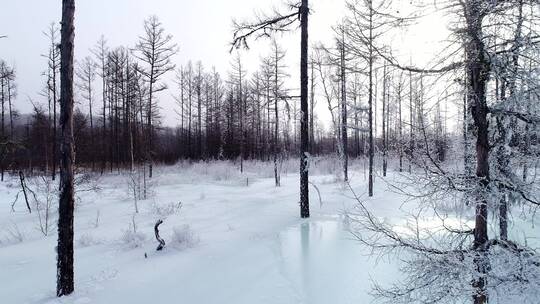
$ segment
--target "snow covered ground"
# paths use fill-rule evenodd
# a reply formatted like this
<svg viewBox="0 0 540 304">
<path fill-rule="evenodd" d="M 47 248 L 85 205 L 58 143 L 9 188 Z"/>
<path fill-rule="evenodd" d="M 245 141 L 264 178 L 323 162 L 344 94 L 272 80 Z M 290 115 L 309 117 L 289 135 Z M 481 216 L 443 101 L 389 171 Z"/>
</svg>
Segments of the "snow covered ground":
<svg viewBox="0 0 540 304">
<path fill-rule="evenodd" d="M 153 195 L 149 199 L 138 202 L 140 212 L 135 215 L 133 201 L 128 190 L 128 177 L 124 174 L 108 174 L 99 178 L 100 192 L 80 192 L 75 214 L 75 294 L 61 299 L 55 298 L 55 254 L 56 234 L 54 222 L 48 236 L 42 235 L 36 210 L 29 215 L 21 198 L 12 213 L 11 203 L 19 189 L 16 179 L 0 184 L 0 303 L 197 303 L 368 303 L 373 299 L 369 292 L 373 280 L 386 282 L 399 276 L 396 261 L 369 256 L 370 251 L 360 245 L 348 231 L 348 222 L 343 214 L 357 204 L 349 191 L 334 175 L 315 170 L 311 180 L 321 192 L 322 205 L 313 187 L 311 193 L 311 219 L 299 219 L 298 192 L 298 174 L 284 173 L 281 188 L 275 188 L 270 165 L 246 164 L 246 174 L 240 175 L 232 164 L 214 163 L 160 167 L 151 182 Z M 405 198 L 389 190 L 386 183 L 378 179 L 374 197 L 364 202 L 376 216 L 396 221 Z M 367 188 L 362 165 L 357 165 L 351 172 L 351 185 L 361 195 Z M 159 230 L 167 243 L 163 251 L 157 252 L 153 228 L 159 218 L 165 219 Z M 296 162 L 285 163 L 284 172 L 292 172 L 297 169 Z M 390 174 L 389 179 L 395 178 L 397 174 Z"/>
</svg>

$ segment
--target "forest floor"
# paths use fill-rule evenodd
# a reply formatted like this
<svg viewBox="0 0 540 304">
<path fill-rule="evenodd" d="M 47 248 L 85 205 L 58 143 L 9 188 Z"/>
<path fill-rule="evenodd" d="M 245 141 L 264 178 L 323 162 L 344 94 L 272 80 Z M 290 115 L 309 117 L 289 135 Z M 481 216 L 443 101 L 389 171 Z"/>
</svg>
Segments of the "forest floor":
<svg viewBox="0 0 540 304">
<path fill-rule="evenodd" d="M 37 303 L 240 303 L 369 303 L 374 299 L 370 293 L 372 282 L 387 283 L 399 278 L 397 257 L 381 258 L 360 244 L 349 231 L 348 213 L 358 204 L 349 188 L 334 175 L 317 172 L 310 178 L 320 191 L 321 202 L 315 188 L 311 188 L 311 219 L 300 219 L 298 200 L 298 174 L 283 173 L 281 187 L 275 187 L 270 167 L 246 166 L 247 173 L 240 175 L 232 165 L 215 163 L 207 165 L 158 167 L 150 183 L 151 195 L 147 200 L 138 201 L 139 213 L 135 214 L 134 201 L 129 192 L 129 175 L 108 173 L 95 182 L 102 189 L 79 192 L 76 205 L 75 224 L 75 294 L 61 299 L 55 298 L 56 244 L 56 204 L 51 207 L 51 222 L 47 237 L 42 234 L 36 209 L 29 215 L 21 196 L 12 211 L 11 204 L 20 188 L 16 178 L 0 184 L 0 302 L 8 304 Z M 363 169 L 353 168 L 350 185 L 361 196 L 364 203 L 377 217 L 392 222 L 402 222 L 401 212 L 407 208 L 406 197 L 391 191 L 387 183 L 378 176 L 373 197 L 368 199 L 366 195 L 367 183 Z M 164 219 L 159 231 L 167 243 L 163 251 L 156 251 L 157 242 L 154 236 L 154 224 L 159 219 Z M 398 173 L 390 173 L 386 181 L 400 178 Z M 284 171 L 294 172 L 293 162 Z"/>
</svg>

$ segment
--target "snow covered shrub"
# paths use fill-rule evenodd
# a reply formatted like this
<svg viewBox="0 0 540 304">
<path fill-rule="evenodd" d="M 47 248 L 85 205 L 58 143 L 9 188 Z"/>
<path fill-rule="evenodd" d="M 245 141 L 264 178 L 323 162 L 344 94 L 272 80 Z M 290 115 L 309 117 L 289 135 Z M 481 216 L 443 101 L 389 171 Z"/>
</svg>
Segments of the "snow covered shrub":
<svg viewBox="0 0 540 304">
<path fill-rule="evenodd" d="M 146 239 L 146 235 L 142 233 L 137 231 L 137 226 L 135 220 L 135 216 L 133 216 L 132 221 L 130 224 L 128 229 L 124 230 L 121 236 L 120 241 L 127 249 L 132 249 L 141 247 Z"/>
<path fill-rule="evenodd" d="M 22 198 L 23 198 L 29 212 L 33 211 L 37 215 L 38 223 L 38 230 L 46 237 L 52 229 L 52 225 L 51 224 L 56 214 L 56 209 L 53 205 L 58 199 L 58 190 L 52 180 L 44 176 L 38 176 L 29 178 L 25 178 L 23 173 L 20 170 L 19 174 L 20 178 L 20 189 L 15 196 L 14 200 L 11 204 L 11 208 L 14 213 L 15 209 L 15 204 Z"/>
<path fill-rule="evenodd" d="M 175 164 L 175 170 L 182 172 L 182 176 L 183 182 L 192 183 L 203 181 L 223 182 L 229 184 L 246 184 L 246 174 L 240 173 L 239 165 L 232 161 L 211 161 L 189 162 L 183 161 Z M 248 168 L 245 160 L 244 165 L 244 169 Z"/>
<path fill-rule="evenodd" d="M 146 235 L 143 234 L 139 232 L 134 231 L 130 229 L 126 229 L 128 230 L 124 230 L 122 235 L 120 239 L 121 243 L 128 249 L 133 249 L 141 247 L 146 239 Z"/>
<path fill-rule="evenodd" d="M 240 171 L 238 166 L 234 162 L 228 161 L 211 161 L 207 162 L 200 162 L 192 164 L 192 169 L 194 173 L 200 176 L 207 176 L 211 178 L 211 180 L 216 181 L 227 182 L 241 180 L 245 180 L 244 175 Z"/>
<path fill-rule="evenodd" d="M 138 166 L 132 170 L 128 172 L 126 180 L 127 188 L 127 193 L 130 198 L 133 199 L 135 212 L 138 213 L 138 201 L 147 199 L 154 196 L 153 185 L 154 187 L 154 182 L 150 180 L 146 177 L 147 172 L 146 168 L 143 164 L 142 166 Z"/>
<path fill-rule="evenodd" d="M 98 185 L 100 184 L 99 175 L 95 173 L 85 172 L 76 172 L 75 178 L 74 181 L 76 192 L 88 192 L 92 191 L 95 192 L 99 192 L 102 188 Z"/>
<path fill-rule="evenodd" d="M 326 156 L 324 157 L 313 157 L 311 160 L 310 169 L 310 173 L 317 175 L 334 175 L 336 178 L 336 180 L 342 180 L 342 161 L 338 157 L 334 156 Z"/>
<path fill-rule="evenodd" d="M 182 208 L 182 203 L 180 202 L 176 203 L 170 202 L 171 203 L 160 204 L 154 201 L 152 205 L 152 213 L 158 217 L 164 219 L 171 215 L 177 214 L 179 213 L 181 208 Z"/>
<path fill-rule="evenodd" d="M 82 248 L 87 247 L 101 243 L 95 239 L 91 234 L 87 233 L 85 233 L 78 238 L 76 242 L 78 246 Z"/>
<path fill-rule="evenodd" d="M 193 247 L 199 243 L 200 241 L 199 237 L 192 230 L 189 225 L 186 224 L 179 227 L 174 227 L 171 239 L 171 245 L 176 248 L 181 249 L 189 248 Z"/>
<path fill-rule="evenodd" d="M 12 223 L 11 225 L 6 227 L 6 238 L 5 236 L 4 242 L 9 244 L 22 243 L 26 237 L 24 232 L 20 230 L 17 224 L 16 223 Z"/>
</svg>

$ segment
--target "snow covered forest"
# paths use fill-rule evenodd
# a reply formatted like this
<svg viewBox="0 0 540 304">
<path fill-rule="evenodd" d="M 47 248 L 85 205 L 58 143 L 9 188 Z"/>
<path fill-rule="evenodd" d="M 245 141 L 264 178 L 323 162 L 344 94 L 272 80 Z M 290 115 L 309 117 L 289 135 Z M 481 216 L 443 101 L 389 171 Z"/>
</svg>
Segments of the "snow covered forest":
<svg viewBox="0 0 540 304">
<path fill-rule="evenodd" d="M 88 17 L 120 24 L 107 10 L 114 12 L 118 4 L 89 4 L 74 0 L 39 3 L 21 10 L 18 3 L 6 4 L 2 11 L 11 15 L 0 22 L 0 303 L 540 303 L 540 233 L 536 214 L 540 205 L 540 0 L 207 0 L 208 9 L 229 23 L 204 18 L 205 12 L 189 1 L 156 0 L 152 5 L 174 14 L 174 10 L 193 9 L 204 24 L 178 23 L 143 9 L 144 1 L 127 1 L 123 6 L 140 6 L 140 12 L 128 11 L 127 20 L 141 12 L 147 17 L 135 21 L 141 26 L 127 33 L 112 26 L 94 37 L 88 34 L 90 23 L 77 21 Z M 20 21 L 33 17 L 39 4 L 57 12 L 43 25 Z M 214 36 L 196 35 L 189 43 L 195 51 L 183 53 L 186 43 L 172 34 L 208 29 Z M 40 49 L 29 48 L 17 27 L 38 33 Z M 207 41 L 223 39 L 221 48 L 202 47 Z M 205 55 L 226 53 L 215 61 Z M 132 42 L 117 45 L 120 36 Z"/>
</svg>

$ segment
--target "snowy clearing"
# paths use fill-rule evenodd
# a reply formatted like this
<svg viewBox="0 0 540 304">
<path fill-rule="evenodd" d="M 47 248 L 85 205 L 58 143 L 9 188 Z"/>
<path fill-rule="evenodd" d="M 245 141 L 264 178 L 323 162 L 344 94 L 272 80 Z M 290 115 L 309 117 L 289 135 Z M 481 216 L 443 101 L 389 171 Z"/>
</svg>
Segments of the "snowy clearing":
<svg viewBox="0 0 540 304">
<path fill-rule="evenodd" d="M 348 232 L 349 222 L 344 214 L 357 204 L 348 188 L 330 174 L 313 175 L 311 180 L 321 192 L 322 205 L 316 191 L 311 191 L 312 217 L 303 221 L 298 214 L 298 174 L 284 173 L 281 187 L 275 188 L 273 178 L 265 177 L 268 168 L 254 162 L 246 167 L 248 172 L 242 176 L 232 164 L 215 162 L 210 164 L 179 165 L 159 168 L 151 187 L 153 194 L 149 199 L 139 202 L 139 214 L 134 214 L 134 204 L 128 192 L 128 176 L 120 174 L 108 174 L 99 178 L 100 191 L 81 192 L 77 201 L 75 221 L 75 293 L 69 297 L 55 298 L 56 222 L 47 237 L 42 235 L 36 210 L 29 215 L 22 201 L 18 201 L 12 213 L 11 203 L 18 190 L 17 179 L 1 184 L 2 200 L 0 216 L 0 279 L 3 283 L 0 292 L 2 303 L 368 303 L 374 299 L 370 294 L 372 280 L 388 284 L 399 277 L 398 264 L 391 258 L 380 259 L 363 246 Z M 408 208 L 404 197 L 390 191 L 388 185 L 379 179 L 374 197 L 364 202 L 380 219 L 401 223 L 400 212 Z M 351 173 L 351 186 L 360 194 L 365 192 L 366 182 L 361 166 Z M 159 231 L 167 243 L 163 251 L 155 251 L 158 244 L 154 237 L 154 224 L 160 218 L 165 220 Z M 398 174 L 392 173 L 387 180 L 397 179 Z M 295 162 L 285 164 L 293 171 Z M 53 208 L 56 213 L 56 200 Z"/>
<path fill-rule="evenodd" d="M 16 206 L 16 212 L 11 212 L 11 201 L 18 190 L 16 182 L 2 184 L 2 209 L 0 215 L 1 234 L 0 261 L 2 286 L 0 292 L 3 303 L 111 303 L 120 300 L 126 303 L 288 303 L 356 303 L 369 301 L 370 277 L 395 276 L 388 263 L 371 260 L 347 231 L 343 213 L 355 204 L 348 190 L 331 175 L 316 176 L 311 179 L 320 188 L 323 204 L 319 204 L 316 192 L 312 191 L 312 219 L 300 220 L 298 214 L 298 176 L 290 173 L 283 177 L 282 187 L 276 189 L 271 178 L 251 178 L 248 187 L 238 175 L 217 180 L 216 175 L 190 172 L 190 176 L 178 168 L 163 168 L 153 181 L 155 196 L 139 203 L 140 213 L 134 216 L 134 205 L 127 192 L 126 176 L 111 174 L 100 178 L 101 192 L 80 192 L 76 212 L 75 261 L 77 290 L 73 296 L 57 299 L 54 292 L 56 231 L 54 227 L 46 238 L 40 233 L 36 212 L 29 214 L 20 200 Z M 375 206 L 380 216 L 391 216 L 391 211 L 402 203 L 380 183 L 378 194 L 369 204 Z M 155 220 L 166 217 L 159 229 L 167 244 L 163 251 L 157 252 L 153 229 Z M 364 179 L 358 172 L 353 180 L 354 188 L 365 189 Z M 183 206 L 175 212 L 178 202 Z M 133 222 L 137 224 L 133 234 Z"/>
</svg>

